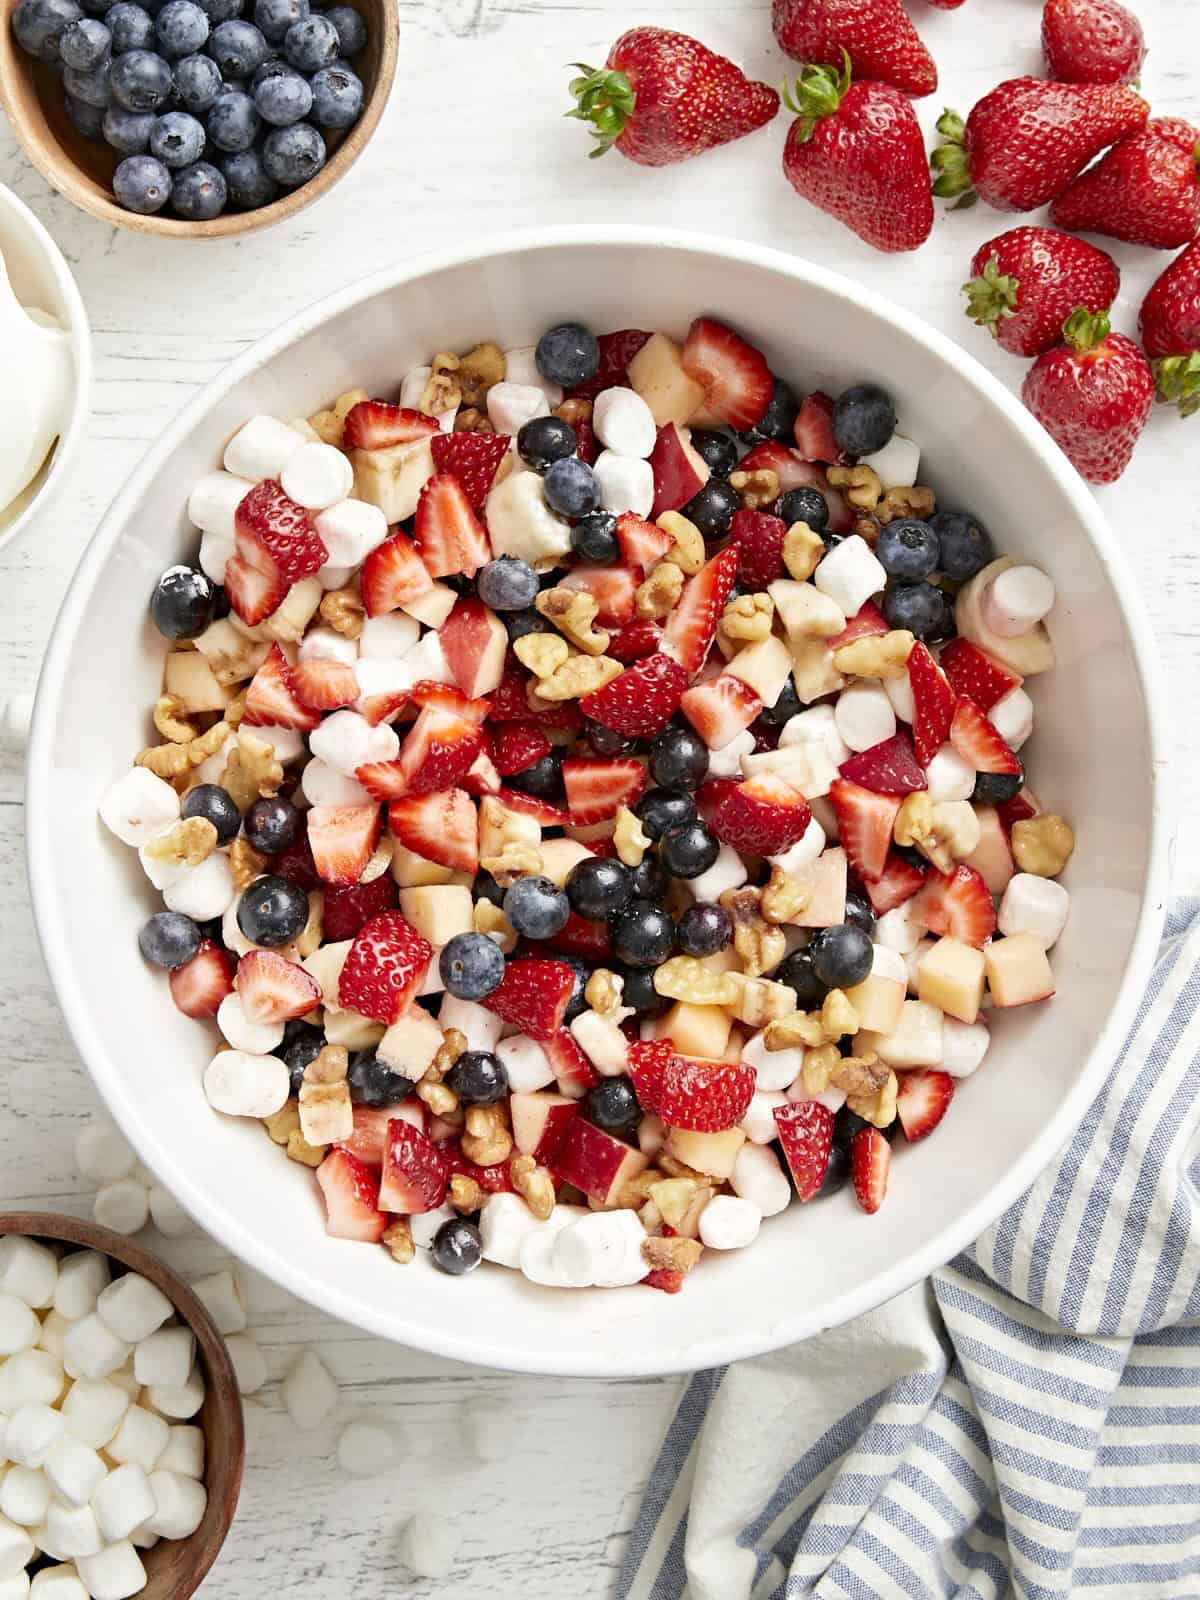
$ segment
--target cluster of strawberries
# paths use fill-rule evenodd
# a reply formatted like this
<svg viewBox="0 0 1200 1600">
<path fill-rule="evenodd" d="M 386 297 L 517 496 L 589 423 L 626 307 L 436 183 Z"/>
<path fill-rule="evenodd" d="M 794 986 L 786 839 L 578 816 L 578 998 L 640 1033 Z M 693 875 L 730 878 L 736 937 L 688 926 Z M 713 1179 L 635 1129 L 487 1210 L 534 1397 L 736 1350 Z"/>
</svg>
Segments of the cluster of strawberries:
<svg viewBox="0 0 1200 1600">
<path fill-rule="evenodd" d="M 1016 228 L 985 245 L 974 260 L 968 311 L 1012 352 L 1037 358 L 1022 391 L 1026 403 L 1089 482 L 1112 483 L 1125 471 L 1157 395 L 1190 416 L 1200 405 L 1200 130 L 1179 118 L 1150 118 L 1150 106 L 1133 87 L 1146 54 L 1142 25 L 1118 0 L 1046 0 L 1041 33 L 1048 77 L 1007 80 L 979 101 L 966 119 L 948 110 L 937 123 L 943 142 L 932 152 L 933 182 L 913 101 L 938 89 L 937 66 L 899 0 L 773 0 L 772 19 L 777 44 L 805 67 L 783 101 L 796 115 L 784 146 L 783 171 L 795 190 L 883 252 L 913 251 L 927 241 L 934 223 L 933 195 L 954 199 L 956 209 L 980 199 L 997 210 L 1028 213 L 1050 204 L 1053 227 Z M 613 147 L 639 165 L 665 166 L 751 133 L 776 118 L 780 95 L 687 35 L 641 26 L 616 41 L 604 69 L 579 68 L 575 116 L 593 125 L 597 155 Z M 1085 231 L 1152 248 L 1185 250 L 1151 288 L 1141 311 L 1141 346 L 1112 330 L 1108 315 L 1120 282 L 1109 255 L 1072 236 Z M 963 0 L 929 0 L 951 10 Z"/>
</svg>

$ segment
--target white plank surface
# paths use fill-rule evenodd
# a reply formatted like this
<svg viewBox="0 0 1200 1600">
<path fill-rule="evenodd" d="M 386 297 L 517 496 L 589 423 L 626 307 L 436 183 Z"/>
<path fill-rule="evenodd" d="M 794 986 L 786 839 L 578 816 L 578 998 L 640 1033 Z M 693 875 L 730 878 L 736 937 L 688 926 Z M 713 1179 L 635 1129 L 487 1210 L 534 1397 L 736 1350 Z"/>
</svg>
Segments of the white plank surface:
<svg viewBox="0 0 1200 1600">
<path fill-rule="evenodd" d="M 3 695 L 32 689 L 49 627 L 76 560 L 109 499 L 166 420 L 225 362 L 271 326 L 331 289 L 421 250 L 528 223 L 629 220 L 703 229 L 773 244 L 849 272 L 956 336 L 1016 388 L 1025 370 L 962 318 L 958 291 L 976 245 L 1008 224 L 985 208 L 939 220 L 933 242 L 916 257 L 882 258 L 793 197 L 778 168 L 784 124 L 677 171 L 644 173 L 614 156 L 588 163 L 584 130 L 562 120 L 568 61 L 601 61 L 615 35 L 636 22 L 655 21 L 693 31 L 775 83 L 788 66 L 771 42 L 766 1 L 667 0 L 654 10 L 610 0 L 401 0 L 402 65 L 386 120 L 356 171 L 321 205 L 269 234 L 203 246 L 156 242 L 104 228 L 50 192 L 0 125 L 0 178 L 34 207 L 72 262 L 92 318 L 98 367 L 90 439 L 58 508 L 0 564 L 0 683 Z M 591 1600 L 611 1593 L 622 1544 L 677 1387 L 673 1381 L 598 1385 L 489 1375 L 390 1347 L 310 1311 L 262 1280 L 250 1286 L 256 1327 L 276 1380 L 302 1345 L 316 1343 L 341 1382 L 346 1411 L 386 1416 L 402 1432 L 404 1469 L 384 1484 L 339 1476 L 333 1422 L 313 1436 L 292 1431 L 273 1384 L 249 1405 L 250 1462 L 238 1524 L 204 1594 L 242 1600 L 295 1585 L 318 1597 L 471 1594 L 482 1600 Z M 94 1108 L 94 1095 L 68 1044 L 38 955 L 24 878 L 20 763 L 0 757 L 0 972 L 0 1205 L 85 1211 L 90 1198 L 72 1169 L 71 1138 Z M 1200 511 L 1185 468 L 1200 442 L 1200 420 L 1187 426 L 1157 414 L 1127 480 L 1101 495 L 1147 601 L 1180 712 L 1200 674 Z M 944 102 L 965 109 L 1000 78 L 1038 70 L 1036 0 L 972 0 L 962 12 L 942 13 L 914 0 L 913 11 L 942 68 L 942 90 L 920 110 L 928 128 Z M 1200 114 L 1200 63 L 1178 48 L 1189 14 L 1187 0 L 1142 0 L 1152 49 L 1143 83 L 1160 114 Z M 462 1559 L 446 1583 L 411 1584 L 397 1560 L 396 1535 L 405 1515 L 430 1502 L 457 1520 L 463 1535 Z M 485 1468 L 466 1461 L 460 1432 L 463 1409 L 487 1401 L 510 1407 L 514 1434 L 508 1460 Z M 1117 324 L 1132 333 L 1142 294 L 1167 257 L 1117 248 L 1125 278 Z M 1179 715 L 1176 781 L 1186 795 L 1200 778 L 1200 718 Z M 190 1273 L 218 1263 L 218 1250 L 198 1238 L 165 1245 L 163 1253 Z M 1200 887 L 1200 843 L 1189 830 L 1177 842 L 1177 889 Z"/>
</svg>

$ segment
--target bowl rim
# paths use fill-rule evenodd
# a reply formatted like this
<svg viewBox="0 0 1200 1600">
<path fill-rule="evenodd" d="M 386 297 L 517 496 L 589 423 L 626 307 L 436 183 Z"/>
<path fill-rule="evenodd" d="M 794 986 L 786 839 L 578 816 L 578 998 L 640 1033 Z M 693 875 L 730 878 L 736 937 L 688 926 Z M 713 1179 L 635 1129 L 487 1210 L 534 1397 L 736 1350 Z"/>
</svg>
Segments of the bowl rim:
<svg viewBox="0 0 1200 1600">
<path fill-rule="evenodd" d="M 27 858 L 34 915 L 46 962 L 69 1032 L 102 1097 L 147 1164 L 155 1168 L 156 1146 L 96 1033 L 62 946 L 58 909 L 52 891 L 52 842 L 47 824 L 54 738 L 53 708 L 64 691 L 68 654 L 93 586 L 143 492 L 172 450 L 230 389 L 290 345 L 350 307 L 420 277 L 516 253 L 622 246 L 691 252 L 774 272 L 847 300 L 867 313 L 898 322 L 998 406 L 1059 483 L 1108 572 L 1129 631 L 1146 717 L 1151 760 L 1150 844 L 1142 899 L 1130 955 L 1109 1016 L 1077 1083 L 1004 1179 L 969 1209 L 954 1216 L 923 1248 L 885 1273 L 836 1297 L 819 1317 L 801 1306 L 788 1319 L 717 1341 L 698 1336 L 686 1360 L 657 1358 L 652 1347 L 630 1348 L 622 1377 L 647 1377 L 700 1370 L 780 1349 L 888 1302 L 964 1250 L 1032 1184 L 1081 1120 L 1125 1038 L 1153 962 L 1164 918 L 1171 836 L 1166 731 L 1149 619 L 1105 516 L 1073 467 L 1021 403 L 969 353 L 907 309 L 827 268 L 768 247 L 708 234 L 634 226 L 576 225 L 504 232 L 470 247 L 418 256 L 348 286 L 298 313 L 259 340 L 202 388 L 167 428 L 112 502 L 80 563 L 52 631 L 38 687 L 27 764 Z M 490 1349 L 484 1328 L 429 1329 L 413 1322 L 395 1305 L 376 1309 L 327 1284 L 317 1284 L 287 1261 L 262 1248 L 256 1234 L 222 1211 L 214 1222 L 209 1197 L 181 1171 L 170 1181 L 188 1211 L 229 1250 L 304 1301 L 380 1337 L 443 1357 L 537 1375 L 611 1378 L 613 1371 L 574 1349 L 526 1359 L 520 1351 Z"/>
<path fill-rule="evenodd" d="M 82 295 L 60 247 L 32 209 L 8 186 L 0 183 L 0 211 L 8 211 L 27 232 L 47 264 L 67 309 L 67 326 L 75 369 L 74 395 L 70 412 L 54 447 L 50 467 L 45 480 L 31 502 L 11 524 L 0 530 L 0 551 L 28 531 L 35 517 L 43 513 L 61 488 L 86 433 L 90 412 L 93 366 L 91 329 Z"/>
</svg>

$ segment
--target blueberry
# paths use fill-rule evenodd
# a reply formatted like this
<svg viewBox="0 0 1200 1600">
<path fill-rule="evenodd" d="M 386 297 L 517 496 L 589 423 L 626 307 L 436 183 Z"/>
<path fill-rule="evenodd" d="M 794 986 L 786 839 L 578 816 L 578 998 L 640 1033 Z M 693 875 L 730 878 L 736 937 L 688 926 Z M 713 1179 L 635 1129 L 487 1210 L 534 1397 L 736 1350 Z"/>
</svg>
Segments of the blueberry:
<svg viewBox="0 0 1200 1600">
<path fill-rule="evenodd" d="M 1006 803 L 1014 798 L 1024 785 L 1025 775 L 1022 771 L 1015 774 L 977 773 L 972 799 L 978 802 L 995 805 Z"/>
<path fill-rule="evenodd" d="M 939 543 L 937 534 L 930 525 L 919 520 L 904 518 L 890 523 L 880 531 L 875 550 L 876 557 L 890 578 L 912 581 L 921 580 L 931 575 L 939 566 Z"/>
<path fill-rule="evenodd" d="M 668 829 L 686 826 L 696 819 L 695 800 L 691 794 L 679 788 L 656 787 L 647 791 L 638 802 L 634 809 L 642 823 L 645 831 L 654 840 L 659 839 Z"/>
<path fill-rule="evenodd" d="M 798 1005 L 801 1010 L 817 1009 L 822 1005 L 828 988 L 816 974 L 809 949 L 803 948 L 795 951 L 783 961 L 774 974 L 775 980 L 792 988 L 797 994 Z"/>
<path fill-rule="evenodd" d="M 254 21 L 266 39 L 276 45 L 282 45 L 290 27 L 310 16 L 309 0 L 255 0 L 254 11 Z"/>
<path fill-rule="evenodd" d="M 583 735 L 593 751 L 598 755 L 607 756 L 621 755 L 633 748 L 633 741 L 626 736 L 590 719 L 585 719 Z"/>
<path fill-rule="evenodd" d="M 407 1098 L 413 1088 L 411 1080 L 394 1071 L 371 1050 L 361 1050 L 352 1057 L 347 1075 L 347 1081 L 352 1101 L 371 1107 L 379 1108 L 398 1104 Z"/>
<path fill-rule="evenodd" d="M 946 624 L 947 597 L 942 590 L 927 582 L 897 583 L 885 592 L 882 603 L 882 610 L 890 628 L 909 631 L 918 639 L 937 638 Z"/>
<path fill-rule="evenodd" d="M 230 203 L 240 209 L 255 209 L 271 203 L 278 195 L 278 187 L 264 171 L 259 153 L 254 149 L 225 155 L 220 162 L 220 168 L 225 179 Z"/>
<path fill-rule="evenodd" d="M 673 946 L 675 931 L 672 917 L 655 904 L 637 899 L 613 919 L 611 925 L 613 950 L 619 960 L 628 966 L 654 968 L 667 959 Z"/>
<path fill-rule="evenodd" d="M 112 179 L 114 196 L 124 208 L 139 214 L 153 214 L 161 210 L 168 200 L 171 190 L 171 175 L 163 163 L 148 155 L 139 154 L 125 157 L 116 168 Z"/>
<path fill-rule="evenodd" d="M 519 610 L 503 613 L 501 619 L 504 624 L 511 643 L 530 634 L 553 631 L 546 619 L 530 605 Z"/>
<path fill-rule="evenodd" d="M 939 540 L 941 571 L 953 581 L 965 581 L 974 576 L 994 559 L 994 550 L 991 537 L 981 522 L 969 512 L 939 511 L 929 521 Z"/>
<path fill-rule="evenodd" d="M 848 1143 L 844 1145 L 835 1142 L 830 1148 L 824 1175 L 817 1192 L 819 1197 L 839 1192 L 848 1183 L 850 1176 L 850 1164 Z"/>
<path fill-rule="evenodd" d="M 76 99 L 67 93 L 64 97 L 64 105 L 69 120 L 74 128 L 84 137 L 97 142 L 103 142 L 103 134 L 104 120 L 111 108 L 101 108 Z"/>
<path fill-rule="evenodd" d="M 505 890 L 499 886 L 491 873 L 481 869 L 476 875 L 472 888 L 473 897 L 476 901 L 484 900 L 497 906 L 502 906 Z"/>
<path fill-rule="evenodd" d="M 297 1097 L 304 1080 L 304 1074 L 308 1066 L 314 1061 L 326 1043 L 323 1031 L 301 1021 L 294 1021 L 286 1024 L 284 1040 L 276 1053 L 284 1060 L 289 1072 L 291 1096 Z"/>
<path fill-rule="evenodd" d="M 669 873 L 676 879 L 689 880 L 700 876 L 714 865 L 720 850 L 720 843 L 702 822 L 697 820 L 684 826 L 667 830 L 662 837 L 660 848 L 661 858 Z"/>
<path fill-rule="evenodd" d="M 499 986 L 505 971 L 504 955 L 497 944 L 485 934 L 469 932 L 455 935 L 442 949 L 439 958 L 439 973 L 448 993 L 458 999 L 476 1001 L 482 1000 Z"/>
<path fill-rule="evenodd" d="M 493 610 L 504 612 L 520 611 L 531 607 L 539 591 L 538 575 L 526 561 L 505 555 L 485 565 L 476 576 L 476 591 L 479 599 Z"/>
<path fill-rule="evenodd" d="M 291 71 L 267 77 L 259 83 L 253 94 L 254 105 L 265 123 L 281 127 L 300 121 L 308 115 L 313 103 L 313 94 L 309 83 L 297 73 Z"/>
<path fill-rule="evenodd" d="M 274 55 L 269 55 L 251 76 L 249 84 L 246 89 L 252 96 L 262 82 L 272 78 L 289 75 L 295 71 L 285 61 Z"/>
<path fill-rule="evenodd" d="M 320 133 L 308 123 L 302 122 L 285 128 L 275 129 L 267 136 L 262 148 L 263 167 L 271 178 L 286 187 L 297 187 L 308 181 L 323 167 L 326 157 L 325 143 Z"/>
<path fill-rule="evenodd" d="M 446 1076 L 447 1085 L 466 1104 L 490 1105 L 499 1102 L 509 1091 L 508 1075 L 503 1064 L 495 1054 L 487 1051 L 467 1051 L 460 1055 Z"/>
<path fill-rule="evenodd" d="M 93 18 L 83 17 L 69 26 L 62 35 L 59 48 L 60 56 L 64 66 L 83 72 L 90 72 L 108 59 L 111 53 L 112 34 L 104 23 Z"/>
<path fill-rule="evenodd" d="M 654 972 L 652 968 L 627 967 L 620 970 L 624 983 L 622 1003 L 631 1008 L 641 1017 L 653 1017 L 661 1014 L 673 1003 L 666 997 L 659 995 L 654 986 Z"/>
<path fill-rule="evenodd" d="M 680 918 L 677 927 L 677 940 L 680 950 L 686 955 L 700 957 L 716 954 L 727 947 L 732 937 L 732 921 L 728 913 L 718 905 L 706 902 L 699 902 L 689 907 Z"/>
<path fill-rule="evenodd" d="M 248 95 L 238 92 L 229 92 L 221 95 L 210 109 L 207 119 L 208 137 L 217 149 L 229 153 L 245 150 L 252 146 L 261 126 L 261 120 L 253 102 Z"/>
<path fill-rule="evenodd" d="M 344 62 L 340 61 L 313 74 L 310 81 L 313 94 L 313 120 L 319 127 L 329 129 L 344 129 L 353 125 L 360 116 L 366 94 L 361 79 Z"/>
<path fill-rule="evenodd" d="M 863 889 L 852 884 L 847 890 L 845 904 L 844 921 L 860 929 L 871 939 L 874 935 L 877 918 L 869 897 Z"/>
<path fill-rule="evenodd" d="M 832 421 L 834 438 L 840 450 L 859 457 L 871 454 L 883 448 L 895 433 L 897 418 L 891 395 L 876 385 L 864 384 L 848 388 L 836 399 Z"/>
<path fill-rule="evenodd" d="M 168 0 L 155 19 L 155 30 L 161 54 L 169 60 L 177 60 L 200 50 L 208 40 L 210 29 L 209 17 L 194 0 Z"/>
<path fill-rule="evenodd" d="M 170 94 L 173 84 L 170 66 L 158 55 L 147 49 L 134 49 L 114 57 L 111 69 L 111 84 L 113 99 L 126 110 L 134 112 L 158 111 Z"/>
<path fill-rule="evenodd" d="M 751 445 L 764 440 L 784 442 L 790 445 L 795 442 L 794 428 L 799 410 L 799 405 L 790 387 L 779 378 L 774 378 L 772 397 L 763 416 L 753 428 L 738 435 L 745 443 Z"/>
<path fill-rule="evenodd" d="M 165 570 L 159 578 L 151 595 L 150 608 L 153 621 L 161 634 L 171 640 L 193 639 L 205 630 L 212 619 L 215 591 L 212 581 L 202 571 L 179 563 Z M 150 166 L 159 167 L 161 163 L 147 159 Z"/>
<path fill-rule="evenodd" d="M 670 879 L 657 855 L 647 854 L 640 865 L 632 870 L 632 892 L 635 899 L 660 903 L 667 893 L 670 886 Z"/>
<path fill-rule="evenodd" d="M 547 470 L 544 479 L 545 498 L 551 509 L 568 518 L 582 518 L 597 509 L 600 497 L 599 486 L 592 468 L 585 461 L 573 456 L 556 462 Z"/>
<path fill-rule="evenodd" d="M 203 152 L 206 138 L 204 127 L 195 117 L 183 112 L 168 112 L 156 119 L 151 133 L 150 152 L 169 168 L 178 169 L 197 161 Z"/>
<path fill-rule="evenodd" d="M 848 1106 L 843 1106 L 835 1115 L 833 1134 L 833 1146 L 848 1151 L 855 1135 L 872 1124 L 858 1114 L 850 1110 Z M 896 1132 L 896 1124 L 894 1120 L 888 1127 L 881 1130 L 888 1141 L 892 1142 Z"/>
<path fill-rule="evenodd" d="M 267 855 L 278 854 L 289 848 L 296 838 L 300 827 L 300 812 L 288 799 L 279 796 L 260 798 L 252 804 L 244 819 L 247 840 L 253 849 Z"/>
<path fill-rule="evenodd" d="M 540 875 L 530 875 L 516 880 L 506 893 L 503 910 L 509 921 L 518 934 L 534 940 L 545 940 L 560 932 L 568 920 L 570 905 L 567 894 L 548 878 Z"/>
<path fill-rule="evenodd" d="M 241 815 L 235 802 L 227 790 L 218 783 L 200 784 L 188 791 L 181 808 L 182 816 L 186 819 L 197 817 L 210 821 L 217 830 L 217 842 L 219 846 L 230 844 L 241 829 Z"/>
<path fill-rule="evenodd" d="M 105 15 L 105 24 L 110 30 L 112 41 L 111 48 L 114 56 L 150 48 L 154 40 L 154 20 L 145 9 L 129 0 L 118 0 Z"/>
<path fill-rule="evenodd" d="M 82 8 L 73 0 L 20 0 L 12 15 L 12 28 L 19 44 L 26 53 L 43 61 L 53 63 L 59 59 L 60 42 L 65 32 L 83 16 Z"/>
<path fill-rule="evenodd" d="M 528 467 L 543 474 L 553 463 L 575 455 L 578 448 L 578 438 L 571 424 L 556 416 L 542 416 L 533 418 L 522 426 L 517 435 L 517 452 Z"/>
<path fill-rule="evenodd" d="M 870 975 L 873 956 L 871 937 L 860 927 L 848 922 L 844 924 L 818 929 L 807 948 L 815 976 L 829 988 L 850 988 L 862 982 Z"/>
<path fill-rule="evenodd" d="M 210 26 L 214 28 L 222 22 L 239 17 L 243 9 L 244 0 L 196 0 L 208 18 Z"/>
<path fill-rule="evenodd" d="M 479 1229 L 465 1219 L 456 1217 L 443 1223 L 433 1238 L 431 1257 L 435 1266 L 449 1275 L 463 1275 L 477 1268 L 482 1258 L 482 1244 Z"/>
<path fill-rule="evenodd" d="M 598 565 L 608 565 L 619 560 L 621 552 L 617 531 L 617 518 L 610 513 L 602 510 L 597 510 L 584 517 L 571 528 L 571 544 L 576 554 L 586 562 Z"/>
<path fill-rule="evenodd" d="M 804 709 L 801 703 L 792 678 L 789 677 L 774 704 L 761 712 L 757 720 L 766 726 L 781 727 Z"/>
<path fill-rule="evenodd" d="M 724 480 L 713 476 L 683 508 L 682 515 L 695 524 L 706 541 L 712 542 L 727 537 L 733 516 L 742 506 L 737 492 Z"/>
<path fill-rule="evenodd" d="M 176 62 L 173 71 L 174 95 L 179 104 L 194 115 L 208 110 L 221 92 L 222 80 L 216 64 L 209 56 L 201 54 L 191 54 Z"/>
<path fill-rule="evenodd" d="M 580 916 L 601 921 L 624 909 L 634 895 L 630 869 L 617 860 L 590 855 L 576 864 L 568 874 L 565 886 L 570 905 Z"/>
<path fill-rule="evenodd" d="M 713 477 L 726 478 L 736 469 L 738 461 L 737 443 L 728 435 L 711 429 L 694 429 L 691 436 L 692 447 L 709 468 Z"/>
<path fill-rule="evenodd" d="M 585 383 L 598 372 L 600 361 L 599 345 L 593 334 L 585 327 L 575 322 L 555 325 L 543 334 L 536 348 L 535 357 L 538 370 L 547 381 L 568 389 Z"/>
<path fill-rule="evenodd" d="M 310 74 L 334 64 L 339 57 L 340 43 L 336 28 L 322 15 L 311 15 L 292 24 L 285 37 L 284 52 L 287 60 L 297 71 Z"/>
<path fill-rule="evenodd" d="M 133 113 L 114 105 L 107 108 L 103 115 L 102 131 L 106 142 L 113 148 L 124 154 L 131 155 L 143 153 L 148 149 L 150 135 L 156 119 L 153 113 Z"/>
<path fill-rule="evenodd" d="M 267 59 L 269 52 L 267 41 L 262 32 L 252 24 L 239 17 L 220 22 L 212 31 L 207 47 L 208 53 L 215 61 L 225 79 L 244 78 L 250 75 Z"/>
<path fill-rule="evenodd" d="M 326 19 L 335 29 L 338 35 L 341 55 L 345 57 L 351 57 L 359 53 L 367 45 L 368 33 L 366 22 L 360 13 L 349 5 L 340 5 L 332 7 L 324 13 Z"/>
<path fill-rule="evenodd" d="M 556 805 L 564 798 L 562 776 L 562 749 L 556 749 L 520 772 L 509 776 L 506 780 L 508 785 L 534 797 Z"/>
<path fill-rule="evenodd" d="M 151 916 L 141 929 L 138 938 L 141 954 L 151 964 L 173 971 L 193 958 L 199 949 L 201 942 L 200 930 L 192 918 L 176 912 L 164 911 Z"/>
<path fill-rule="evenodd" d="M 650 748 L 650 771 L 655 783 L 661 786 L 692 789 L 707 775 L 709 764 L 709 748 L 690 727 L 668 726 L 654 741 Z"/>
<path fill-rule="evenodd" d="M 608 1077 L 593 1087 L 584 1098 L 582 1109 L 585 1117 L 597 1127 L 615 1133 L 628 1128 L 640 1118 L 642 1111 L 633 1085 L 627 1077 Z"/>
<path fill-rule="evenodd" d="M 800 487 L 789 491 L 782 495 L 776 505 L 776 513 L 789 528 L 796 522 L 804 522 L 814 532 L 820 534 L 827 528 L 829 519 L 829 507 L 824 495 L 814 487 Z"/>
<path fill-rule="evenodd" d="M 243 935 L 254 943 L 273 948 L 290 943 L 303 929 L 309 917 L 308 894 L 290 880 L 277 876 L 265 876 L 252 883 L 242 894 L 237 907 L 237 923 Z"/>
<path fill-rule="evenodd" d="M 69 96 L 94 108 L 103 109 L 109 105 L 113 97 L 112 80 L 112 63 L 106 60 L 97 67 L 85 72 L 68 67 L 63 70 L 63 86 Z"/>
<path fill-rule="evenodd" d="M 585 991 L 595 967 L 578 956 L 557 953 L 555 959 L 571 968 L 573 973 L 573 987 L 564 1015 L 564 1025 L 568 1026 L 585 1010 L 589 1009 Z"/>
</svg>

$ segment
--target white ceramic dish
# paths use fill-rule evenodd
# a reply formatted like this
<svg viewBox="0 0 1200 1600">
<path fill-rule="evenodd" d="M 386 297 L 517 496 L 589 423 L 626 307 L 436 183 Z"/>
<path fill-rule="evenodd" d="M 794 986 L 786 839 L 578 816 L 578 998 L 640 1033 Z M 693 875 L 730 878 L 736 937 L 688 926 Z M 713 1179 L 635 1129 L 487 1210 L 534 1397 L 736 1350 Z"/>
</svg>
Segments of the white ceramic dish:
<svg viewBox="0 0 1200 1600">
<path fill-rule="evenodd" d="M 89 408 L 92 373 L 91 335 L 83 302 L 66 262 L 53 239 L 31 210 L 9 189 L 0 184 L 0 247 L 12 286 L 22 304 L 51 313 L 68 331 L 75 368 L 72 406 L 58 439 L 36 477 L 10 505 L 0 509 L 0 549 L 17 539 L 44 512 L 66 478 L 72 459 L 85 434 Z"/>
<path fill-rule="evenodd" d="M 605 1376 L 664 1373 L 712 1366 L 788 1344 L 886 1301 L 959 1251 L 1017 1197 L 1066 1139 L 1102 1080 L 1139 1000 L 1160 927 L 1167 848 L 1162 772 L 1165 741 L 1153 706 L 1150 636 L 1112 538 L 1082 482 L 1017 401 L 949 340 L 849 282 L 783 254 L 705 238 L 608 228 L 509 237 L 469 253 L 405 266 L 329 298 L 259 343 L 202 392 L 165 433 L 112 506 L 69 591 L 43 670 L 29 755 L 28 834 L 34 905 L 47 962 L 78 1049 L 124 1131 L 202 1225 L 238 1255 L 311 1303 L 387 1338 L 468 1361 L 532 1372 Z M 196 549 L 183 510 L 191 482 L 218 461 L 225 441 L 249 413 L 306 414 L 354 383 L 390 395 L 403 372 L 438 348 L 466 348 L 483 337 L 523 345 L 558 318 L 578 315 L 600 329 L 634 324 L 682 333 L 701 310 L 738 325 L 788 378 L 832 389 L 868 376 L 894 389 L 905 430 L 922 442 L 928 474 L 946 502 L 968 503 L 990 524 L 1001 550 L 1042 563 L 1058 582 L 1057 671 L 1032 685 L 1039 715 L 1031 765 L 1035 788 L 1076 825 L 1072 920 L 1054 955 L 1060 993 L 1052 1004 L 999 1018 L 989 1062 L 963 1089 L 938 1137 L 897 1155 L 885 1210 L 867 1218 L 847 1193 L 775 1218 L 752 1249 L 705 1261 L 681 1294 L 545 1291 L 498 1267 L 459 1282 L 422 1263 L 401 1270 L 382 1251 L 326 1239 L 312 1175 L 280 1158 L 259 1127 L 214 1116 L 199 1083 L 215 1035 L 175 1012 L 162 979 L 139 960 L 135 936 L 154 899 L 134 860 L 96 821 L 97 797 L 143 743 L 160 679 L 162 644 L 147 621 L 146 600 L 159 569 Z"/>
</svg>

